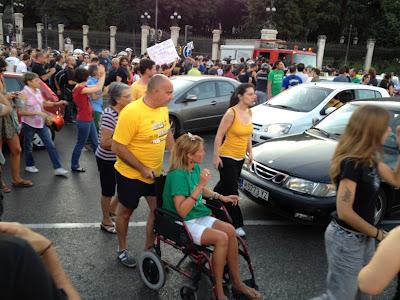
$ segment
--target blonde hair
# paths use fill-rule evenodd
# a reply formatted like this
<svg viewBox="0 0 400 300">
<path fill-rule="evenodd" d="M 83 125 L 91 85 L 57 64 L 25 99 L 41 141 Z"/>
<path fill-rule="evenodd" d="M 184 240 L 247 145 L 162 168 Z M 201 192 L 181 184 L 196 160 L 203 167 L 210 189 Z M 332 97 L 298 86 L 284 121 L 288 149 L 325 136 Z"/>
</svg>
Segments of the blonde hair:
<svg viewBox="0 0 400 300">
<path fill-rule="evenodd" d="M 341 164 L 344 159 L 350 158 L 369 165 L 372 165 L 380 160 L 383 154 L 382 138 L 389 125 L 390 116 L 388 111 L 380 107 L 372 105 L 365 105 L 358 108 L 353 114 L 341 138 L 336 149 L 331 162 L 331 177 L 332 181 L 336 186 L 338 183 L 338 177 L 341 171 Z"/>
<path fill-rule="evenodd" d="M 196 135 L 192 135 L 191 133 L 187 133 L 180 136 L 176 141 L 172 150 L 170 158 L 170 167 L 169 172 L 178 169 L 186 169 L 189 165 L 189 161 L 188 154 L 193 154 L 200 150 L 201 146 L 204 144 L 204 140 L 200 136 Z"/>
</svg>

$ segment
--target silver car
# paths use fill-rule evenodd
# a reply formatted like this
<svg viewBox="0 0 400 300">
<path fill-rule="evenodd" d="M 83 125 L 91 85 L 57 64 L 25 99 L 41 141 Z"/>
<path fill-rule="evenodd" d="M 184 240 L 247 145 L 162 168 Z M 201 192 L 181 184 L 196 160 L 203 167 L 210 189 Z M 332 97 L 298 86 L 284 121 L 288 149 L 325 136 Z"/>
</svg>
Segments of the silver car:
<svg viewBox="0 0 400 300">
<path fill-rule="evenodd" d="M 171 78 L 174 88 L 173 99 L 168 106 L 170 116 L 171 128 L 175 136 L 179 136 L 180 133 L 187 131 L 199 131 L 203 130 L 214 129 L 218 127 L 221 119 L 228 107 L 230 99 L 232 94 L 240 83 L 230 78 L 213 76 L 176 76 Z"/>
</svg>

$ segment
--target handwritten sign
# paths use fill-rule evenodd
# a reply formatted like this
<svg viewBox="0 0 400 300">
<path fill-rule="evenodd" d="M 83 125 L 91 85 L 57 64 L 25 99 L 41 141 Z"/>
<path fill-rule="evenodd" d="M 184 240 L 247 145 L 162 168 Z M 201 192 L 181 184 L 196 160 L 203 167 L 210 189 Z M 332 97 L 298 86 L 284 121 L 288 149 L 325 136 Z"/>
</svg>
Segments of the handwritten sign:
<svg viewBox="0 0 400 300">
<path fill-rule="evenodd" d="M 147 48 L 147 52 L 150 58 L 158 64 L 158 65 L 169 64 L 175 61 L 179 57 L 174 44 L 172 40 L 170 39 L 155 45 L 149 48 Z"/>
</svg>

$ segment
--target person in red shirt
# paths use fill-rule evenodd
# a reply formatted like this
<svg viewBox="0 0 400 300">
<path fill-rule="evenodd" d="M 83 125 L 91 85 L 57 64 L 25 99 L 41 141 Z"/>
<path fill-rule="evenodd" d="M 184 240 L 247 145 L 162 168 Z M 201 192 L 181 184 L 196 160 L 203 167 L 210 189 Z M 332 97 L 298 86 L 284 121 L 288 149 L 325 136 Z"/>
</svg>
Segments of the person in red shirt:
<svg viewBox="0 0 400 300">
<path fill-rule="evenodd" d="M 85 172 L 85 169 L 80 166 L 79 159 L 83 148 L 87 140 L 89 139 L 91 143 L 93 151 L 96 151 L 98 144 L 98 138 L 93 116 L 93 110 L 88 95 L 101 91 L 103 88 L 105 80 L 105 71 L 104 66 L 100 65 L 98 68 L 99 80 L 96 85 L 88 87 L 86 82 L 89 75 L 88 70 L 81 68 L 75 69 L 75 80 L 77 83 L 73 91 L 73 99 L 78 111 L 76 119 L 77 131 L 77 142 L 74 148 L 71 159 L 71 170 L 74 172 Z"/>
</svg>

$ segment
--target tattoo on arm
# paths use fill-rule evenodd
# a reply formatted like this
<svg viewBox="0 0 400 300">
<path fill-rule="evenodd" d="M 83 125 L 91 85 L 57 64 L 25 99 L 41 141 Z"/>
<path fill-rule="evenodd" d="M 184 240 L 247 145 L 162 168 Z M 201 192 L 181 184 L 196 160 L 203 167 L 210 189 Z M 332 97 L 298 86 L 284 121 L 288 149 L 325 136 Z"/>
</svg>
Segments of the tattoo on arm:
<svg viewBox="0 0 400 300">
<path fill-rule="evenodd" d="M 345 189 L 343 195 L 340 196 L 340 200 L 346 203 L 349 203 L 351 201 L 352 193 L 348 187 L 345 187 Z"/>
</svg>

